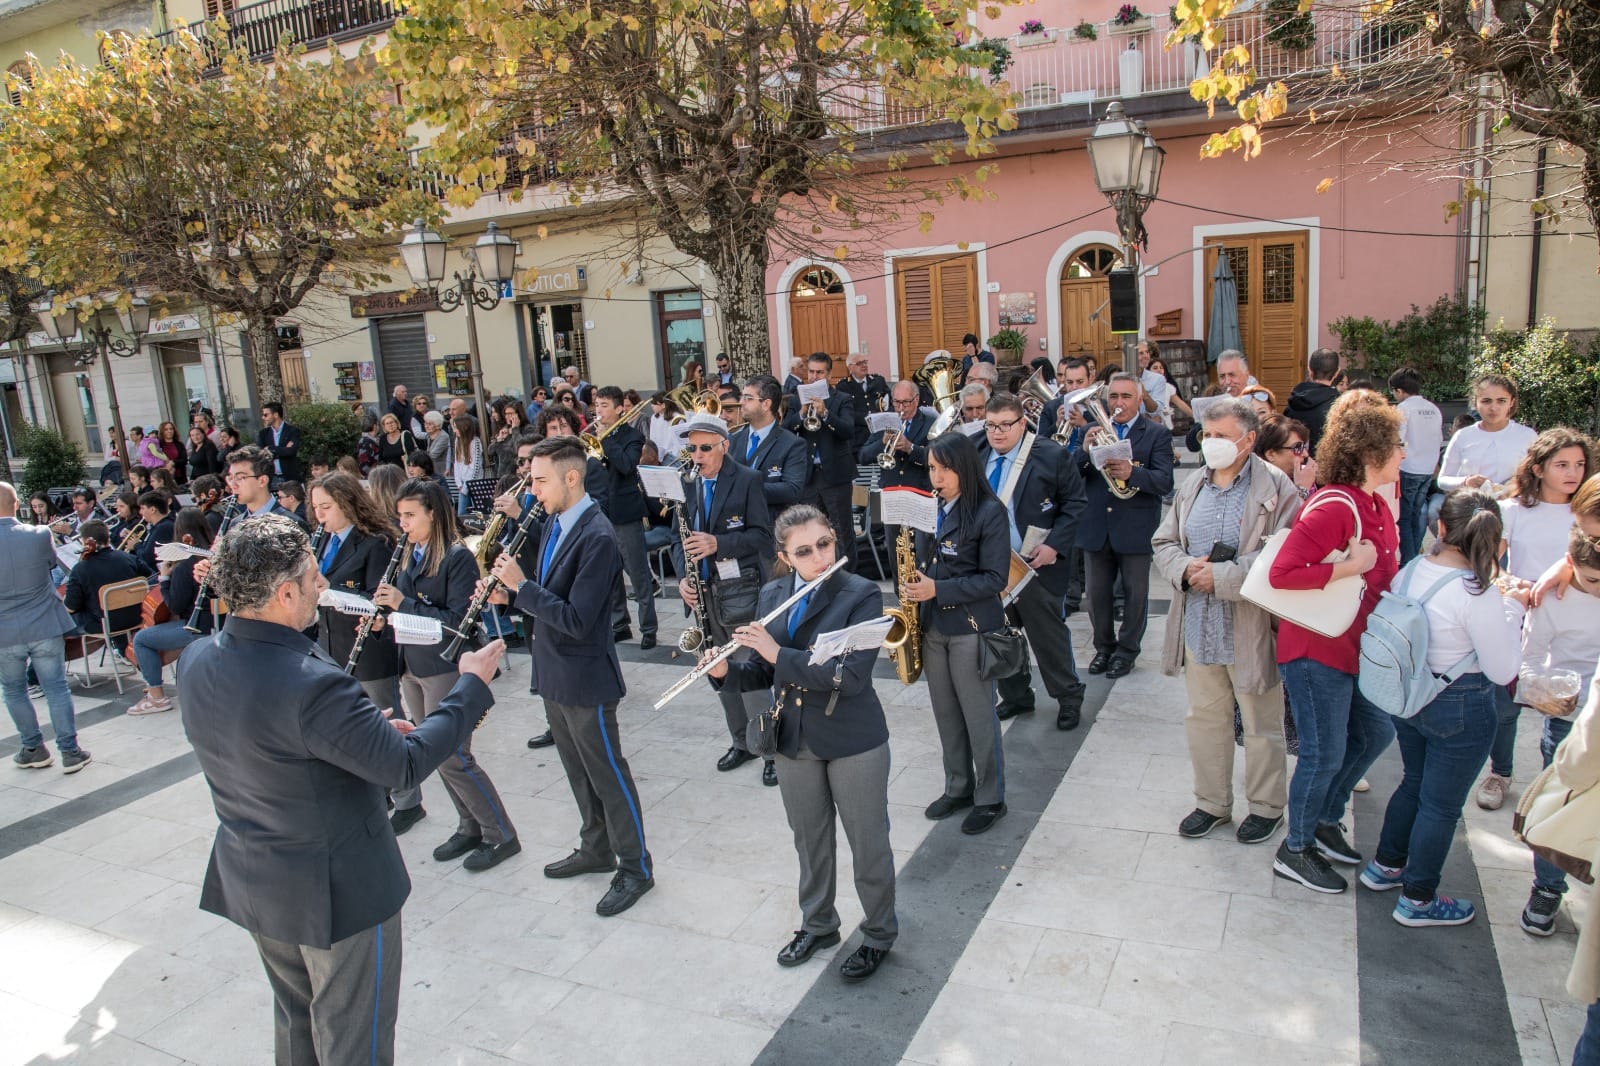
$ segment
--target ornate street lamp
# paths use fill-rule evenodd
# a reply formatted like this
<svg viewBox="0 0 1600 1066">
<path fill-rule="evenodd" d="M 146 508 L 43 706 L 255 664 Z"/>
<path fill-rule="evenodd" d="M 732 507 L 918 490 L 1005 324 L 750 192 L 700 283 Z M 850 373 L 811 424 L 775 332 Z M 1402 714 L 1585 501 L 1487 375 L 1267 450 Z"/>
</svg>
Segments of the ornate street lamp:
<svg viewBox="0 0 1600 1066">
<path fill-rule="evenodd" d="M 400 244 L 401 257 L 414 285 L 433 294 L 441 311 L 448 313 L 465 306 L 467 317 L 470 376 L 480 427 L 487 426 L 487 406 L 482 384 L 482 371 L 474 309 L 493 310 L 501 301 L 500 286 L 513 277 L 520 248 L 515 240 L 500 230 L 495 222 L 489 222 L 486 231 L 474 244 L 465 269 L 455 271 L 449 284 L 445 286 L 447 241 L 419 218 Z"/>
<path fill-rule="evenodd" d="M 1128 117 L 1119 101 L 1112 100 L 1087 143 L 1091 166 L 1097 187 L 1115 210 L 1125 267 L 1136 301 L 1140 249 L 1147 244 L 1147 233 L 1142 221 L 1144 213 L 1157 197 L 1165 152 L 1148 133 L 1142 123 Z M 1123 333 L 1124 369 L 1132 373 L 1136 365 L 1137 325 L 1139 315 L 1136 308 L 1135 331 Z M 1120 279 L 1113 277 L 1112 284 L 1115 290 Z"/>
<path fill-rule="evenodd" d="M 151 313 L 148 301 L 142 297 L 133 297 L 118 306 L 115 315 L 125 335 L 120 337 L 113 334 L 111 324 L 103 310 L 88 306 L 81 309 L 76 302 L 66 302 L 56 307 L 56 295 L 53 291 L 33 307 L 43 329 L 50 338 L 73 352 L 78 365 L 87 366 L 99 358 L 110 416 L 115 451 L 126 478 L 131 468 L 114 380 L 108 364 L 110 354 L 128 359 L 139 352 L 150 325 Z"/>
</svg>

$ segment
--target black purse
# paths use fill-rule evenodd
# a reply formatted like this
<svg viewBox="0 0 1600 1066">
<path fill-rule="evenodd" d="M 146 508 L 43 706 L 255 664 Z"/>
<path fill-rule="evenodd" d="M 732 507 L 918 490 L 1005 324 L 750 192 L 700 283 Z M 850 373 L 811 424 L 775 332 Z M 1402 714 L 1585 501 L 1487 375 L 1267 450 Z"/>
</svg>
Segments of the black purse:
<svg viewBox="0 0 1600 1066">
<path fill-rule="evenodd" d="M 1022 630 L 1009 624 L 991 632 L 980 632 L 969 608 L 968 613 L 969 624 L 980 637 L 978 648 L 979 678 L 984 681 L 994 681 L 1017 674 L 1023 668 L 1027 654 L 1025 636 Z"/>
</svg>

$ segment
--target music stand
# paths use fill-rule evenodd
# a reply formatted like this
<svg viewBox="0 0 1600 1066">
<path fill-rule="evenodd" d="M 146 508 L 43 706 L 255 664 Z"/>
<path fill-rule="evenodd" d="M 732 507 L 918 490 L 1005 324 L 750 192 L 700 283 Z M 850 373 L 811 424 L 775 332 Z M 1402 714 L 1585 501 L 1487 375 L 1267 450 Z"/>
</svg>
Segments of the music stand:
<svg viewBox="0 0 1600 1066">
<path fill-rule="evenodd" d="M 492 511 L 496 492 L 497 480 L 493 478 L 470 479 L 466 484 L 466 490 L 471 510 L 486 514 Z"/>
</svg>

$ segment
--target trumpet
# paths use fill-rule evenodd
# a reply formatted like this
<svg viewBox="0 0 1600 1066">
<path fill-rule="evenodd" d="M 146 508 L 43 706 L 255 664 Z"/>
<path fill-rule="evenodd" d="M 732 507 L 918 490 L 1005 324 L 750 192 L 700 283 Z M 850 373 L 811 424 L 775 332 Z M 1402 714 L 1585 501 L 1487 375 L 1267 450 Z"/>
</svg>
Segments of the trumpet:
<svg viewBox="0 0 1600 1066">
<path fill-rule="evenodd" d="M 377 607 L 373 614 L 363 617 L 358 625 L 354 642 L 345 669 L 346 673 L 354 673 L 363 649 L 379 617 L 388 613 L 383 607 Z M 408 546 L 408 541 L 402 534 L 398 539 L 393 553 L 385 569 L 379 584 L 393 584 Z"/>
<path fill-rule="evenodd" d="M 1095 384 L 1065 395 L 1063 402 L 1063 410 L 1069 405 L 1081 404 L 1094 423 L 1085 434 L 1083 444 L 1084 449 L 1116 443 L 1117 434 L 1111 417 L 1102 404 L 1107 387 L 1103 384 Z M 1130 485 L 1126 480 L 1113 477 L 1102 468 L 1100 472 L 1113 495 L 1119 499 L 1127 500 L 1136 495 L 1138 490 Z M 1064 415 L 1057 433 L 1058 437 L 1067 424 Z"/>
<path fill-rule="evenodd" d="M 125 532 L 118 546 L 118 550 L 126 553 L 134 550 L 148 533 L 148 522 L 141 518 L 138 522 L 128 528 Z"/>
<path fill-rule="evenodd" d="M 883 448 L 878 456 L 877 463 L 882 470 L 889 470 L 894 468 L 897 462 L 896 451 L 897 446 L 904 433 L 897 429 L 890 435 L 886 437 Z M 880 401 L 879 411 L 887 411 L 889 407 L 889 398 L 885 395 Z"/>
<path fill-rule="evenodd" d="M 200 582 L 191 614 L 184 627 L 187 632 L 199 634 L 205 613 L 209 611 L 213 596 L 212 587 L 212 571 L 208 570 L 204 579 Z M 237 498 L 234 494 L 224 498 L 222 518 L 215 541 L 220 542 L 238 516 Z"/>
</svg>

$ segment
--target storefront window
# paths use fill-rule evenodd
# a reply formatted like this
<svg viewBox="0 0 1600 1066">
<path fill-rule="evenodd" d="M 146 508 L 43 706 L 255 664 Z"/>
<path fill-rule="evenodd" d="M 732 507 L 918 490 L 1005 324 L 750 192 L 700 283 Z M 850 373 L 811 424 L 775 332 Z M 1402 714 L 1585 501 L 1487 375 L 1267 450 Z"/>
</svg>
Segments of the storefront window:
<svg viewBox="0 0 1600 1066">
<path fill-rule="evenodd" d="M 701 295 L 696 289 L 658 294 L 658 329 L 664 366 L 664 378 L 669 388 L 683 383 L 686 364 L 694 361 L 704 373 L 706 365 L 705 329 L 702 309 L 703 303 Z"/>
</svg>

